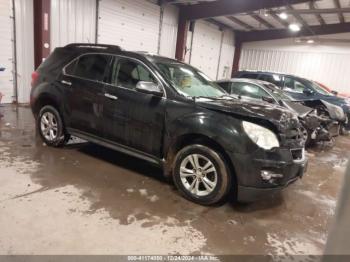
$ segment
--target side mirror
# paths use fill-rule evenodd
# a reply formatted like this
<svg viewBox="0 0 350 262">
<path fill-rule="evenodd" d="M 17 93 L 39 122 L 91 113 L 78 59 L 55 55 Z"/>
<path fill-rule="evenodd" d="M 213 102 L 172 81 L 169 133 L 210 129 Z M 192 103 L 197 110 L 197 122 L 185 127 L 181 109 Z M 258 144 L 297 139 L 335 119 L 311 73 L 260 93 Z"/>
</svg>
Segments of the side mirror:
<svg viewBox="0 0 350 262">
<path fill-rule="evenodd" d="M 262 100 L 269 103 L 273 103 L 276 101 L 271 97 L 264 96 L 263 95 Z"/>
<path fill-rule="evenodd" d="M 338 92 L 334 90 L 332 90 L 331 93 L 337 96 L 338 94 Z"/>
<path fill-rule="evenodd" d="M 314 93 L 310 90 L 309 89 L 305 89 L 304 91 L 303 89 L 303 93 L 308 96 L 314 95 L 312 94 Z"/>
<path fill-rule="evenodd" d="M 6 71 L 5 70 L 5 68 L 4 67 L 0 67 L 0 72 Z"/>
<path fill-rule="evenodd" d="M 156 96 L 163 96 L 163 92 L 162 88 L 158 85 L 152 82 L 140 81 L 139 81 L 136 86 L 136 90 L 142 93 L 155 95 Z"/>
</svg>

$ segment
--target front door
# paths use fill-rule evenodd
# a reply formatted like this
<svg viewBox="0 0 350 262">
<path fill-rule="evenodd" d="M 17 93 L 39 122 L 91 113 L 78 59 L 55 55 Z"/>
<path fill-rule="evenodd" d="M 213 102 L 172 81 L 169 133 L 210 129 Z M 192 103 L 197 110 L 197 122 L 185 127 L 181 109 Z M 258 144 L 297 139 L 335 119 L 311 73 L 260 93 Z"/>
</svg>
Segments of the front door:
<svg viewBox="0 0 350 262">
<path fill-rule="evenodd" d="M 160 157 L 162 145 L 164 129 L 165 111 L 165 98 L 143 93 L 136 90 L 136 86 L 139 81 L 153 82 L 158 84 L 158 80 L 148 67 L 140 61 L 134 59 L 121 57 L 116 57 L 113 62 L 110 73 L 110 84 L 106 85 L 104 101 L 104 122 L 108 122 L 105 127 L 107 138 L 132 148 L 154 156 Z"/>
</svg>

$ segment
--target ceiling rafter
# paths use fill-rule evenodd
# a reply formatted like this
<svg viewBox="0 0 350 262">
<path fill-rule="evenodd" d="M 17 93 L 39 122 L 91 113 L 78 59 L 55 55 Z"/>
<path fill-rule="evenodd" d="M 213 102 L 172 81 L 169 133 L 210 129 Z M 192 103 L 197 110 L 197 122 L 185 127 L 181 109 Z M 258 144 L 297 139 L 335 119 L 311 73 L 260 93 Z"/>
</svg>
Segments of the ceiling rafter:
<svg viewBox="0 0 350 262">
<path fill-rule="evenodd" d="M 228 16 L 227 18 L 233 22 L 234 23 L 239 25 L 244 28 L 248 30 L 252 30 L 256 29 L 252 26 L 248 24 L 233 16 Z"/>
<path fill-rule="evenodd" d="M 286 1 L 276 0 L 218 0 L 217 1 L 201 2 L 197 4 L 189 5 L 180 5 L 180 11 L 181 15 L 187 20 L 193 20 L 202 19 L 221 16 L 228 16 L 240 13 L 251 12 L 258 10 L 279 7 L 285 6 Z M 311 0 L 288 0 L 287 2 L 290 4 L 296 4 L 309 2 Z"/>
<path fill-rule="evenodd" d="M 296 13 L 293 14 L 293 15 L 298 22 L 307 30 L 311 32 L 310 33 L 314 34 L 314 33 L 308 23 L 302 18 L 300 14 Z M 287 10 L 295 10 L 292 5 L 288 5 L 286 6 Z"/>
<path fill-rule="evenodd" d="M 261 24 L 270 29 L 276 28 L 275 27 L 264 19 L 259 15 L 254 13 L 250 13 L 249 15 L 254 19 L 260 23 Z"/>
<path fill-rule="evenodd" d="M 340 23 L 345 23 L 345 19 L 343 13 L 339 12 L 338 11 L 338 16 Z M 337 9 L 341 9 L 341 5 L 339 0 L 334 0 L 334 4 Z"/>
<path fill-rule="evenodd" d="M 268 10 L 269 13 L 273 19 L 274 19 L 282 25 L 282 26 L 287 27 L 288 27 L 288 22 L 282 19 L 277 15 L 279 14 L 277 14 L 270 9 L 271 10 Z"/>
<path fill-rule="evenodd" d="M 315 14 L 315 15 L 317 19 L 320 24 L 320 25 L 324 25 L 326 24 L 324 20 L 321 15 L 322 14 Z M 314 0 L 310 2 L 309 5 L 309 6 L 311 10 L 315 10 L 316 9 L 315 5 L 315 1 Z"/>
<path fill-rule="evenodd" d="M 288 38 L 299 37 L 305 37 L 319 35 L 324 35 L 341 33 L 350 32 L 350 22 L 347 23 L 329 24 L 324 25 L 310 26 L 311 31 L 306 28 L 301 28 L 300 32 L 292 32 L 288 29 L 259 30 L 252 31 L 246 32 L 236 32 L 236 36 L 239 41 L 244 42 L 249 42 L 271 40 Z"/>
</svg>

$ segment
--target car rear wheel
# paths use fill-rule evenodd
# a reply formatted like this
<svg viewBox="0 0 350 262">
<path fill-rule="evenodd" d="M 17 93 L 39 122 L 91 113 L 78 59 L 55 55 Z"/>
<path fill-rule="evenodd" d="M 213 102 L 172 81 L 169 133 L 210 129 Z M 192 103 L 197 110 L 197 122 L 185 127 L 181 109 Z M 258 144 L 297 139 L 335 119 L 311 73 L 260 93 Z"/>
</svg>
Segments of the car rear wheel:
<svg viewBox="0 0 350 262">
<path fill-rule="evenodd" d="M 184 148 L 177 153 L 173 172 L 174 178 L 174 182 L 179 191 L 188 199 L 196 203 L 204 205 L 213 205 L 223 200 L 231 188 L 231 175 L 223 157 L 217 152 L 203 145 L 195 144 L 197 145 L 191 145 Z"/>
<path fill-rule="evenodd" d="M 58 111 L 54 107 L 47 105 L 42 108 L 39 113 L 37 120 L 37 125 L 39 133 L 44 142 L 49 146 L 58 147 L 65 145 L 68 141 L 70 137 L 65 131 L 64 125 L 61 117 Z"/>
</svg>

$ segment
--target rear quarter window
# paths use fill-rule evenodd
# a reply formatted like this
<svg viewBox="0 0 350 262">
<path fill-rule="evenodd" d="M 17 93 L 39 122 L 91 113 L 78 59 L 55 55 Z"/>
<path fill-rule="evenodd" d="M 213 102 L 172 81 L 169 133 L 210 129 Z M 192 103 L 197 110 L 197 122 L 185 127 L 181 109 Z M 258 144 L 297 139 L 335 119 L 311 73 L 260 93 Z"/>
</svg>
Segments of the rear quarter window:
<svg viewBox="0 0 350 262">
<path fill-rule="evenodd" d="M 65 73 L 74 76 L 90 80 L 99 81 L 103 81 L 104 79 L 106 69 L 109 65 L 111 60 L 111 56 L 102 54 L 87 54 L 89 55 L 84 55 L 80 57 L 76 60 L 71 62 L 65 69 Z"/>
</svg>

